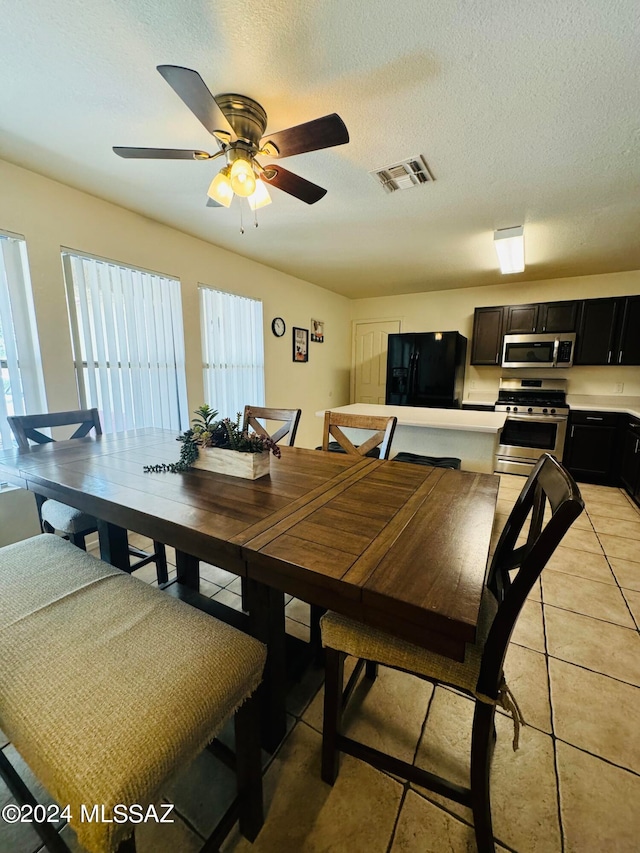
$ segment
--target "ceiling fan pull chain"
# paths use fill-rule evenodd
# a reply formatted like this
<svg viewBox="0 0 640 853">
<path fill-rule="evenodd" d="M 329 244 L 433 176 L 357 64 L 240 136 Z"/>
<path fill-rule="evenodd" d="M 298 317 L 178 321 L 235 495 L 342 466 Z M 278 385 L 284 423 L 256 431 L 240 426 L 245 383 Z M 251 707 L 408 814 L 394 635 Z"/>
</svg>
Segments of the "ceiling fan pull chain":
<svg viewBox="0 0 640 853">
<path fill-rule="evenodd" d="M 240 201 L 240 233 L 244 235 L 245 231 L 243 225 L 243 206 L 241 200 Z"/>
<path fill-rule="evenodd" d="M 254 224 L 255 228 L 258 228 L 259 226 L 257 214 L 257 209 L 253 211 L 254 215 Z"/>
</svg>

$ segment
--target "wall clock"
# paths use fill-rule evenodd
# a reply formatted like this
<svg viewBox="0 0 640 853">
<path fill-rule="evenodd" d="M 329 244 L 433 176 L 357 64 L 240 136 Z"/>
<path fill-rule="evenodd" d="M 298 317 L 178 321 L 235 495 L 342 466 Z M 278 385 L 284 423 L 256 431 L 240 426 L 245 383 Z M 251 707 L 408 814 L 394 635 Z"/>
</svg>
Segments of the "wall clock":
<svg viewBox="0 0 640 853">
<path fill-rule="evenodd" d="M 277 337 L 281 337 L 285 334 L 286 326 L 284 321 L 281 317 L 277 317 L 273 319 L 271 326 L 273 334 Z"/>
</svg>

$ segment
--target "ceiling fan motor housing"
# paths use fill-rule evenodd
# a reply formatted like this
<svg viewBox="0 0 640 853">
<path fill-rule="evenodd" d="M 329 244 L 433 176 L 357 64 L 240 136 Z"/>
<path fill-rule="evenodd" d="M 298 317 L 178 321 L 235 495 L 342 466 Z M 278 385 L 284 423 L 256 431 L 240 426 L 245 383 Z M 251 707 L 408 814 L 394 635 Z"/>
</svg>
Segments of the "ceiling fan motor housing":
<svg viewBox="0 0 640 853">
<path fill-rule="evenodd" d="M 238 140 L 246 142 L 256 151 L 259 147 L 259 142 L 265 131 L 267 123 L 267 113 L 258 102 L 244 95 L 229 93 L 224 93 L 215 96 L 216 101 L 237 136 Z"/>
</svg>

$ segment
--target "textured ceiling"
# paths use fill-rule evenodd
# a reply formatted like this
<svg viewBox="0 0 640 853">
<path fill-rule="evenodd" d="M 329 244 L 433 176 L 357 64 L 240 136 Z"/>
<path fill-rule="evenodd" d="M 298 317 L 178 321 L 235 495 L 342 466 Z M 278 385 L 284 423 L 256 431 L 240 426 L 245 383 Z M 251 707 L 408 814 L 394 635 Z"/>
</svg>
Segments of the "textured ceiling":
<svg viewBox="0 0 640 853">
<path fill-rule="evenodd" d="M 533 0 L 527 3 L 486 0 L 263 0 L 259 3 L 236 0 L 33 0 L 3 4 L 0 40 L 0 156 L 283 271 L 353 297 L 424 291 L 640 268 L 640 7 L 637 0 Z M 213 93 L 240 92 L 258 100 L 268 112 L 268 130 L 275 131 L 333 112 L 339 112 L 352 136 L 349 145 L 291 157 L 282 165 L 329 189 L 326 197 L 312 207 L 274 189 L 272 205 L 259 212 L 259 229 L 245 213 L 246 234 L 239 234 L 239 209 L 207 209 L 206 189 L 220 162 L 122 160 L 112 153 L 111 145 L 215 149 L 211 138 L 154 68 L 163 62 L 197 69 Z M 367 172 L 372 169 L 423 153 L 437 181 L 388 196 Z M 517 224 L 525 225 L 527 272 L 506 278 L 497 271 L 491 232 Z"/>
</svg>

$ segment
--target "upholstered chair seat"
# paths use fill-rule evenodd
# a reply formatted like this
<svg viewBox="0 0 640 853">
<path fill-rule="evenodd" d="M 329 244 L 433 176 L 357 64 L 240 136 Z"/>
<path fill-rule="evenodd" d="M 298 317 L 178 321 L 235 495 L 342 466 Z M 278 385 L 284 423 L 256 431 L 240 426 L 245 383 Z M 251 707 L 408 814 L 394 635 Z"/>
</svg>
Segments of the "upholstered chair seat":
<svg viewBox="0 0 640 853">
<path fill-rule="evenodd" d="M 89 529 L 94 529 L 98 526 L 95 518 L 77 509 L 55 500 L 49 499 L 42 504 L 41 511 L 41 520 L 55 530 L 67 535 L 70 534 L 78 534 Z"/>
</svg>

